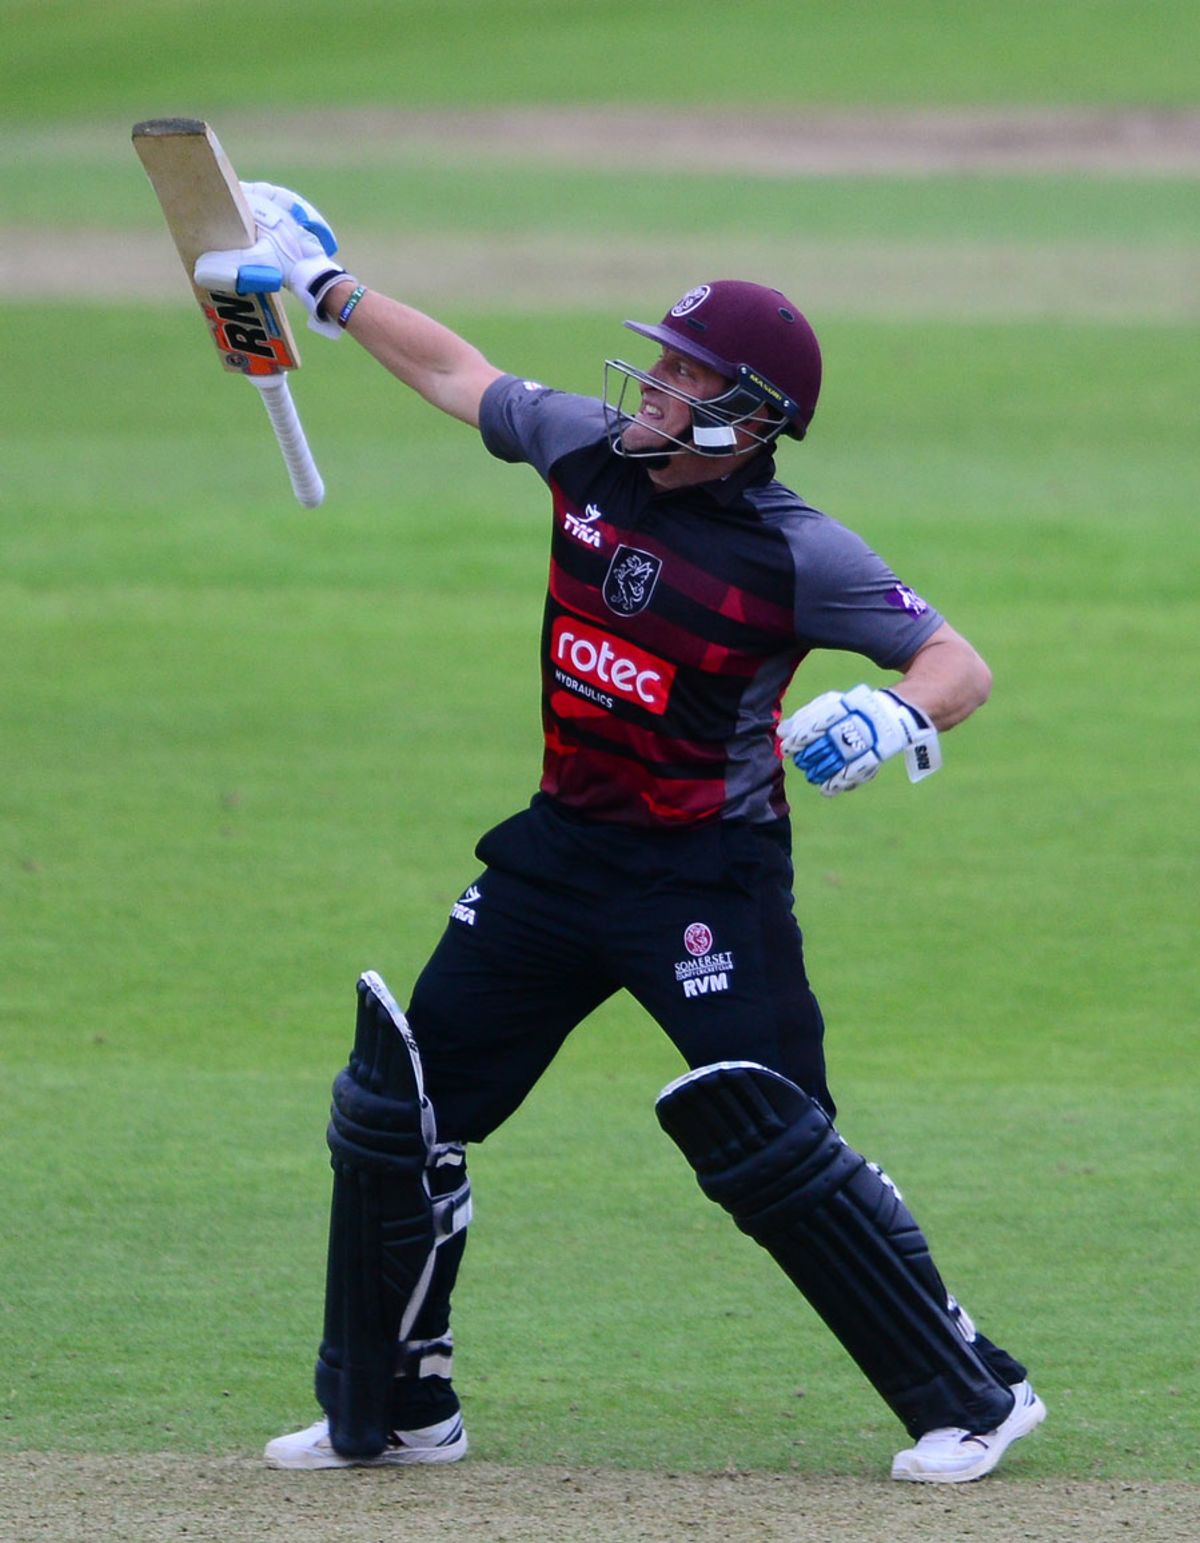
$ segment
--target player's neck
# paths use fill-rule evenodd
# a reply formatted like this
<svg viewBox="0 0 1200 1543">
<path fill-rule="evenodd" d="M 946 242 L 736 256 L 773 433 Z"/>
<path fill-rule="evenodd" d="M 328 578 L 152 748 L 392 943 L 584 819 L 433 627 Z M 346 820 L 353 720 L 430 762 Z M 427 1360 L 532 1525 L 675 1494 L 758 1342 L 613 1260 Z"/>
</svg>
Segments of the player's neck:
<svg viewBox="0 0 1200 1543">
<path fill-rule="evenodd" d="M 718 457 L 696 455 L 691 452 L 672 457 L 662 465 L 647 469 L 648 478 L 658 491 L 667 492 L 723 480 L 734 472 L 743 468 L 758 449 L 733 455 Z"/>
</svg>

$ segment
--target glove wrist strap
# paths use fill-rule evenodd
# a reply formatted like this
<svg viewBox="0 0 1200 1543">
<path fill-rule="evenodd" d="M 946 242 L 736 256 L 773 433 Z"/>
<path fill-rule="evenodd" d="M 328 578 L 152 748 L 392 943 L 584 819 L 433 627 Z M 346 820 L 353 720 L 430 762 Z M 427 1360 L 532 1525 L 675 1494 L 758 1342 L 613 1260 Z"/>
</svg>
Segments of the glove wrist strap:
<svg viewBox="0 0 1200 1543">
<path fill-rule="evenodd" d="M 942 762 L 938 732 L 931 719 L 921 710 L 890 688 L 882 688 L 880 694 L 890 698 L 899 708 L 903 728 L 908 742 L 904 750 L 904 757 L 909 780 L 914 783 L 940 769 Z"/>
<path fill-rule="evenodd" d="M 353 277 L 340 267 L 330 266 L 317 273 L 307 282 L 306 287 L 311 300 L 314 314 L 322 321 L 330 320 L 323 308 L 324 298 L 334 286 L 344 280 L 350 280 L 354 282 Z"/>
<path fill-rule="evenodd" d="M 890 687 L 883 687 L 880 692 L 892 700 L 904 711 L 911 715 L 916 731 L 933 730 L 934 726 L 932 722 L 925 713 Z"/>
</svg>

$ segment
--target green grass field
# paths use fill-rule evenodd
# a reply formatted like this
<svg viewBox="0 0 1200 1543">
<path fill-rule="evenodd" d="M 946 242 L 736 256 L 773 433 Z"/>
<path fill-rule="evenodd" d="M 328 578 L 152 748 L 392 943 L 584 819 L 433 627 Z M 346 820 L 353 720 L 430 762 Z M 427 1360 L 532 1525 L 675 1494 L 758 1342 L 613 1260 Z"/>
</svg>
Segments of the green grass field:
<svg viewBox="0 0 1200 1543">
<path fill-rule="evenodd" d="M 468 432 L 408 399 L 353 347 L 310 340 L 296 393 L 331 493 L 316 514 L 293 506 L 260 410 L 210 359 L 191 306 L 40 301 L 35 273 L 3 306 L 8 385 L 0 412 L 0 1048 L 5 1082 L 0 1446 L 23 1450 L 247 1452 L 307 1415 L 324 1265 L 327 1087 L 349 1048 L 356 972 L 375 966 L 402 997 L 474 869 L 476 835 L 528 799 L 538 776 L 537 635 L 545 568 L 547 498 L 530 472 L 493 463 Z M 914 790 L 895 767 L 855 799 L 823 801 L 794 788 L 798 894 L 846 1138 L 886 1165 L 927 1227 L 951 1285 L 994 1336 L 1028 1358 L 1054 1419 L 1013 1465 L 1013 1477 L 1197 1480 L 1196 925 L 1197 347 L 1200 331 L 1181 297 L 1178 320 L 880 320 L 845 309 L 822 322 L 830 385 L 809 442 L 784 454 L 783 476 L 866 536 L 982 649 L 997 675 L 993 702 L 946 745 L 946 771 Z M 675 1053 L 630 1002 L 613 1003 L 580 1030 L 521 1113 L 472 1156 L 478 1208 L 458 1298 L 459 1374 L 476 1454 L 499 1461 L 876 1475 L 895 1445 L 896 1425 L 770 1262 L 705 1202 L 651 1113 Z M 691 69 L 666 68 L 689 7 L 398 5 L 371 48 L 366 8 L 310 3 L 257 11 L 282 43 L 270 77 L 218 51 L 224 5 L 194 16 L 146 1 L 120 8 L 14 5 L 0 181 L 6 220 L 68 243 L 101 226 L 152 228 L 155 209 L 124 138 L 75 155 L 80 129 L 164 112 L 392 100 L 388 50 L 421 86 L 408 100 L 732 102 L 1185 104 L 1193 100 L 1183 6 L 1011 5 L 993 14 L 922 0 L 860 39 L 849 6 L 804 6 L 806 34 L 724 70 L 736 17 L 704 22 Z M 779 197 L 801 200 L 810 230 L 831 240 L 1105 242 L 1131 254 L 1196 244 L 1196 182 L 1106 178 L 721 182 L 692 220 L 706 241 L 756 222 L 786 242 Z M 609 233 L 616 246 L 677 225 L 677 180 L 510 168 L 503 198 L 479 168 L 362 167 L 278 168 L 363 233 Z M 620 318 L 585 302 L 569 312 L 447 314 L 501 365 L 594 391 Z M 807 663 L 794 702 L 873 672 L 850 659 Z M 152 89 L 115 39 L 136 12 Z M 66 38 L 89 42 L 93 69 L 62 64 Z M 583 46 L 625 67 L 594 75 L 577 61 Z M 737 8 L 738 24 L 787 9 L 763 2 Z M 694 279 L 667 273 L 662 304 Z"/>
<path fill-rule="evenodd" d="M 1009 0 L 1002 10 L 941 0 L 882 0 L 869 7 L 830 0 L 746 0 L 716 9 L 676 0 L 650 5 L 621 0 L 593 8 L 562 0 L 403 0 L 382 10 L 361 0 L 260 0 L 251 19 L 236 0 L 214 0 L 189 10 L 157 0 L 68 0 L 48 8 L 32 0 L 5 0 L 8 41 L 0 113 L 13 120 L 68 118 L 141 104 L 145 117 L 176 111 L 185 97 L 210 109 L 295 102 L 301 105 L 580 102 L 765 105 L 1071 103 L 1088 105 L 1183 106 L 1194 104 L 1194 12 L 1183 0 L 1132 6 L 1113 0 Z"/>
</svg>

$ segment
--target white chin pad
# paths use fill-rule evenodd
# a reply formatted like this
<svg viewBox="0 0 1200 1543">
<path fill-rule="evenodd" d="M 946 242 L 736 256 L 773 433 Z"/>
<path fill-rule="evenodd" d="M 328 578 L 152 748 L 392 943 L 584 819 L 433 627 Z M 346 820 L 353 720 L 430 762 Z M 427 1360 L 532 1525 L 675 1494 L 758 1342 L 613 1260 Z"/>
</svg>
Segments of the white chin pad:
<svg viewBox="0 0 1200 1543">
<path fill-rule="evenodd" d="M 703 425 L 694 424 L 692 434 L 695 445 L 702 449 L 733 449 L 736 444 L 736 433 L 733 427 L 725 424 Z"/>
</svg>

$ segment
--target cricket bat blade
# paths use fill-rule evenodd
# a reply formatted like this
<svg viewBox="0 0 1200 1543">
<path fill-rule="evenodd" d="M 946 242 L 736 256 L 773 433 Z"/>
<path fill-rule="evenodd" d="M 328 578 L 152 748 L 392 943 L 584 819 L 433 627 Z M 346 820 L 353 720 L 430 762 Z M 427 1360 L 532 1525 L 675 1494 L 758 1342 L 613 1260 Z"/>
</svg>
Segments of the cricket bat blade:
<svg viewBox="0 0 1200 1543">
<path fill-rule="evenodd" d="M 196 259 L 205 251 L 241 249 L 255 244 L 257 225 L 234 170 L 210 125 L 198 119 L 168 118 L 143 121 L 133 126 L 132 141 L 157 197 L 181 261 L 226 370 L 244 375 L 260 389 L 298 500 L 313 508 L 323 499 L 324 488 L 294 406 L 284 372 L 300 367 L 300 357 L 279 293 L 240 294 L 197 284 L 194 274 Z"/>
</svg>

